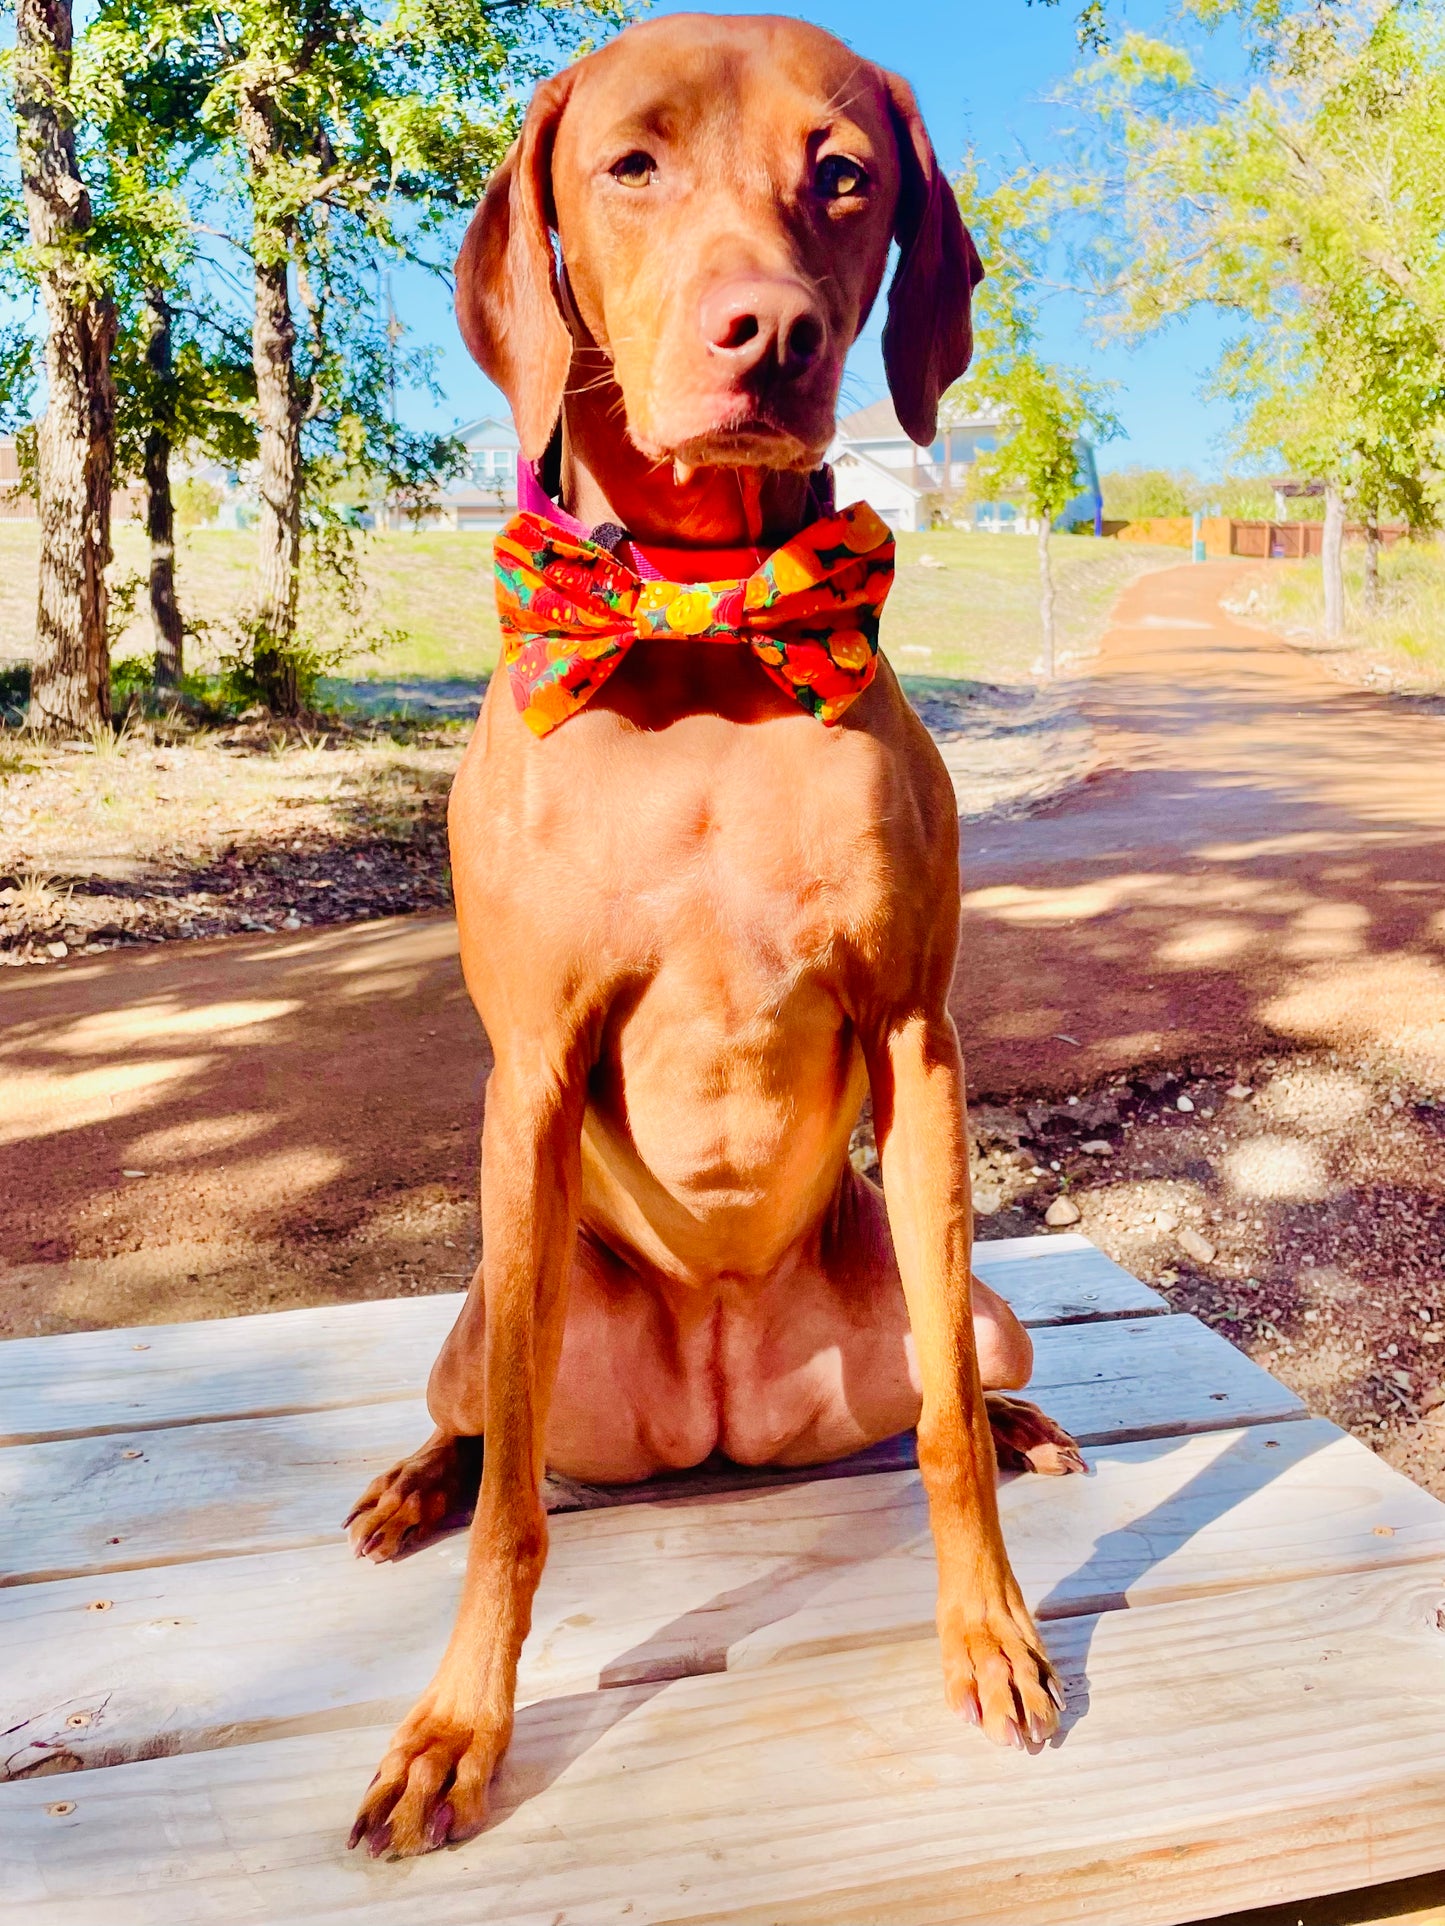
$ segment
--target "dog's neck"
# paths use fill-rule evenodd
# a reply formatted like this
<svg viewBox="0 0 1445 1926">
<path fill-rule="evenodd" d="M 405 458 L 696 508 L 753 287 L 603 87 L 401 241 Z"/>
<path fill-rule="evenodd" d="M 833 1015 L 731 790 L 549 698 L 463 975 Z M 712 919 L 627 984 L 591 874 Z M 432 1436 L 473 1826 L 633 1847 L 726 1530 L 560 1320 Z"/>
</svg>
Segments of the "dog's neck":
<svg viewBox="0 0 1445 1926">
<path fill-rule="evenodd" d="M 626 433 L 624 400 L 615 382 L 605 379 L 568 393 L 563 405 L 560 505 L 587 527 L 614 522 L 639 543 L 671 548 L 730 549 L 777 546 L 799 532 L 810 516 L 809 476 L 802 472 L 728 467 L 699 468 L 680 481 L 671 462 L 657 463 L 642 455 Z"/>
</svg>

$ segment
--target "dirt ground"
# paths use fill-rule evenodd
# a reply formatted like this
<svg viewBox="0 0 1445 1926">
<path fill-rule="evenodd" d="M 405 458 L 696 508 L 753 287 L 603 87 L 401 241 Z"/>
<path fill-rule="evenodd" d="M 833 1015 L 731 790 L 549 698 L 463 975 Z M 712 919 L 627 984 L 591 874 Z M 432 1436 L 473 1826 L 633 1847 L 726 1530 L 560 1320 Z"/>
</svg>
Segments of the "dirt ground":
<svg viewBox="0 0 1445 1926">
<path fill-rule="evenodd" d="M 1386 697 L 1342 688 L 1306 656 L 1220 612 L 1241 572 L 1222 563 L 1152 574 L 1125 593 L 1097 663 L 1070 700 L 1090 731 L 1090 765 L 1050 806 L 987 812 L 964 833 L 964 936 L 953 1002 L 971 1068 L 980 1235 L 1039 1230 L 1050 1203 L 1078 1209 L 1078 1227 L 1182 1308 L 1195 1311 L 1412 1474 L 1445 1496 L 1445 1404 L 1438 1403 L 1445 1302 L 1445 718 Z M 450 919 L 426 915 L 86 954 L 0 978 L 0 1331 L 12 1335 L 459 1287 L 476 1259 L 476 1136 L 488 1053 L 458 977 Z M 968 738 L 958 735 L 956 781 L 968 784 Z"/>
<path fill-rule="evenodd" d="M 403 726 L 310 723 L 309 727 L 258 720 L 213 729 L 141 722 L 118 737 L 49 745 L 18 731 L 0 733 L 0 965 L 43 965 L 123 947 L 251 931 L 294 930 L 450 905 L 445 800 L 485 683 L 469 691 L 466 722 Z M 1093 730 L 1079 709 L 1077 684 L 1045 687 L 931 679 L 909 685 L 950 766 L 966 820 L 1023 813 L 1083 780 L 1097 763 Z"/>
<path fill-rule="evenodd" d="M 42 964 L 128 945 L 267 929 L 296 929 L 450 904 L 444 817 L 447 792 L 465 737 L 460 729 L 407 730 L 398 741 L 380 729 L 308 728 L 252 720 L 213 730 L 151 724 L 126 728 L 118 738 L 50 745 L 13 731 L 0 738 L 0 964 Z"/>
</svg>

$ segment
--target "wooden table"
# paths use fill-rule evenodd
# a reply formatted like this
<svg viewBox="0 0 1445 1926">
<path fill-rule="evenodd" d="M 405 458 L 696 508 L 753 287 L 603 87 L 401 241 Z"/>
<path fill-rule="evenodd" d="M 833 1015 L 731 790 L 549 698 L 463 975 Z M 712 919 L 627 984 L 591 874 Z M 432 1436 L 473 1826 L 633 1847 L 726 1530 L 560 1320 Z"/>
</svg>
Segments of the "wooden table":
<svg viewBox="0 0 1445 1926">
<path fill-rule="evenodd" d="M 343 1850 L 347 1825 L 396 1720 L 428 1677 L 446 1638 L 463 1562 L 461 1536 L 382 1570 L 350 1559 L 338 1523 L 361 1486 L 427 1430 L 418 1388 L 459 1300 L 448 1295 L 0 1345 L 0 1733 L 0 1918 L 33 1926 L 174 1926 L 181 1922 L 385 1922 L 385 1926 L 651 1922 L 1172 1923 L 1445 1869 L 1445 1510 L 1217 1337 L 1072 1235 L 982 1245 L 977 1267 L 1035 1329 L 1037 1398 L 1088 1445 L 1089 1478 L 1010 1478 L 1001 1493 L 1009 1548 L 1069 1692 L 1062 1734 L 1036 1757 L 997 1751 L 945 1710 L 932 1623 L 934 1570 L 924 1506 L 907 1439 L 805 1480 L 716 1468 L 626 1498 L 557 1485 L 552 1550 L 522 1668 L 516 1736 L 482 1837 L 419 1862 L 380 1864 Z"/>
</svg>

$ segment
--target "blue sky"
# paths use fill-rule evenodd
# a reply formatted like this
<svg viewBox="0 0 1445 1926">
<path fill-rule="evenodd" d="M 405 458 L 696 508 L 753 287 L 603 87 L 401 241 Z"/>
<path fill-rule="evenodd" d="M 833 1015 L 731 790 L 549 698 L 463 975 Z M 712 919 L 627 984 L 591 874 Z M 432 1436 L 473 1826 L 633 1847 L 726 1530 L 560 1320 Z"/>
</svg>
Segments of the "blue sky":
<svg viewBox="0 0 1445 1926">
<path fill-rule="evenodd" d="M 725 8 L 689 7 L 680 0 L 657 0 L 652 15 L 686 11 L 792 12 L 837 33 L 859 52 L 904 74 L 914 87 L 944 166 L 952 169 L 970 144 L 987 163 L 1014 164 L 1021 155 L 1040 165 L 1058 158 L 1063 115 L 1045 96 L 1077 63 L 1072 5 L 1030 6 L 1023 0 L 871 0 L 733 1 Z M 1219 319 L 1206 315 L 1180 323 L 1136 349 L 1100 344 L 1088 334 L 1082 304 L 1058 295 L 1046 307 L 1047 349 L 1055 358 L 1083 365 L 1097 378 L 1117 383 L 1114 405 L 1128 435 L 1101 451 L 1101 466 L 1134 462 L 1218 474 L 1228 463 L 1221 445 L 1231 422 L 1227 409 L 1200 399 L 1200 384 L 1226 332 Z M 395 302 L 412 340 L 436 344 L 445 399 L 435 407 L 415 397 L 406 412 L 444 426 L 490 410 L 499 399 L 459 343 L 443 289 L 410 271 L 395 278 Z M 884 394 L 879 347 L 882 303 L 849 361 L 844 406 L 856 406 Z M 1154 30 L 1169 23 L 1172 9 L 1158 0 L 1136 0 L 1125 10 L 1115 2 L 1112 20 Z M 1214 57 L 1228 61 L 1230 49 L 1220 45 Z"/>
</svg>

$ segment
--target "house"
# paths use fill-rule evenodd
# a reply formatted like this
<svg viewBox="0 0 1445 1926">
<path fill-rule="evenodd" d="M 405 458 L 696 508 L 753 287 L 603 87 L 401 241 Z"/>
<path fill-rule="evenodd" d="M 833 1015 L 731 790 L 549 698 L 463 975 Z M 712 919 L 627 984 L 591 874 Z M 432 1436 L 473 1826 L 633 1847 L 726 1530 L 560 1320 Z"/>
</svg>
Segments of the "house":
<svg viewBox="0 0 1445 1926">
<path fill-rule="evenodd" d="M 19 458 L 13 436 L 0 437 L 0 519 L 36 519 L 38 512 L 36 498 L 22 487 Z"/>
<path fill-rule="evenodd" d="M 39 509 L 36 496 L 26 488 L 22 479 L 19 455 L 13 435 L 0 436 L 0 520 L 38 520 Z M 145 511 L 145 495 L 143 487 L 136 481 L 114 490 L 111 503 L 112 522 L 117 523 L 127 517 L 143 518 Z"/>
<path fill-rule="evenodd" d="M 1002 410 L 985 410 L 953 420 L 927 449 L 912 442 L 901 426 L 890 401 L 878 401 L 841 419 L 827 457 L 834 468 L 839 502 L 864 498 L 894 530 L 919 531 L 942 521 L 981 532 L 1037 533 L 1037 521 L 1011 501 L 965 501 L 969 468 L 979 454 L 996 446 L 1003 417 Z M 1099 530 L 1103 509 L 1092 446 L 1082 439 L 1078 443 L 1080 493 L 1054 522 L 1065 529 L 1082 520 Z"/>
<path fill-rule="evenodd" d="M 486 416 L 460 426 L 455 432 L 467 451 L 468 465 L 466 473 L 440 490 L 434 513 L 426 518 L 432 525 L 464 530 L 498 530 L 516 511 L 519 440 L 510 418 Z"/>
</svg>

